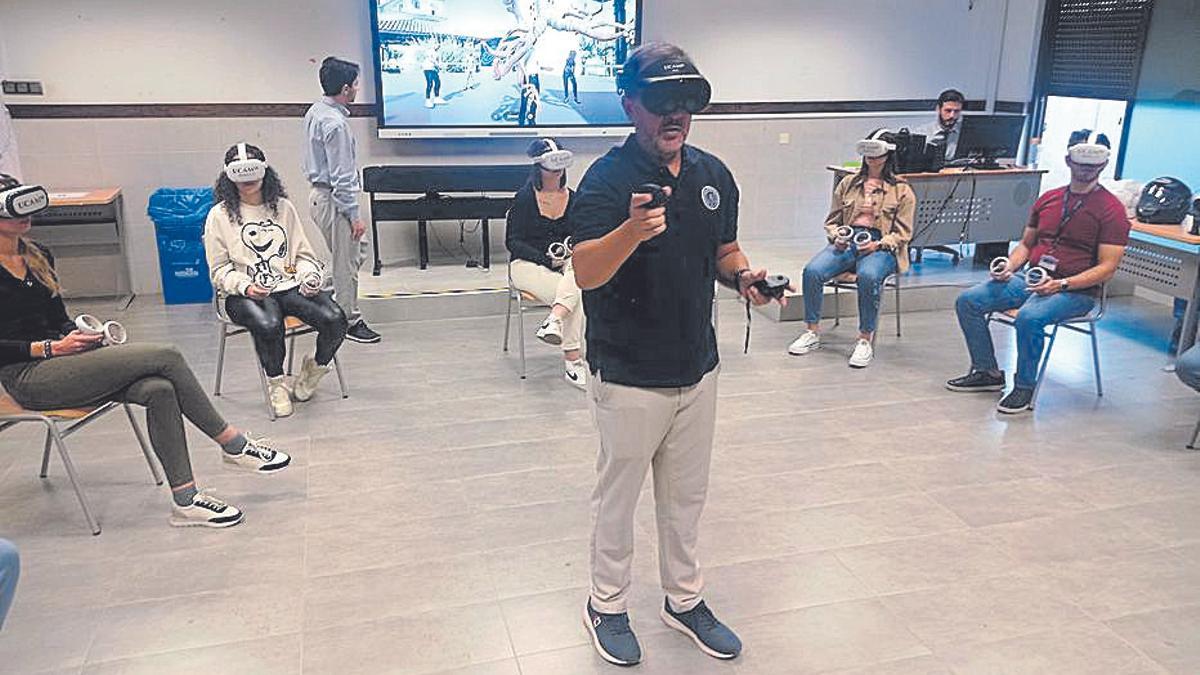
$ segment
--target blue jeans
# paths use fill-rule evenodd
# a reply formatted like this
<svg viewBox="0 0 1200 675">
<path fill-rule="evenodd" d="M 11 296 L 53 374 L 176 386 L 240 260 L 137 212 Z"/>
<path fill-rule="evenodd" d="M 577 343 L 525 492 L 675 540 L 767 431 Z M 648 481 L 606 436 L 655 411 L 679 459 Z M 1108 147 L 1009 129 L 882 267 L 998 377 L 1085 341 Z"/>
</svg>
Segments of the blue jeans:
<svg viewBox="0 0 1200 675">
<path fill-rule="evenodd" d="M 989 280 L 964 291 L 956 300 L 957 317 L 970 354 L 972 371 L 998 370 L 994 347 L 985 315 L 990 312 L 1020 308 L 1015 323 L 1017 338 L 1017 368 L 1014 380 L 1016 388 L 1030 389 L 1034 388 L 1045 341 L 1044 327 L 1060 321 L 1085 314 L 1095 305 L 1095 298 L 1090 294 L 1079 292 L 1058 293 L 1050 296 L 1038 296 L 1027 291 L 1024 276 L 1016 275 L 1006 282 Z"/>
<path fill-rule="evenodd" d="M 2 628 L 6 616 L 14 598 L 20 568 L 17 550 L 12 543 L 0 538 L 0 628 Z"/>
<path fill-rule="evenodd" d="M 823 287 L 826 282 L 843 273 L 851 271 L 857 273 L 857 287 L 859 330 L 863 333 L 873 333 L 876 329 L 880 303 L 882 285 L 886 277 L 897 270 L 897 262 L 892 252 L 879 250 L 866 255 L 859 255 L 852 245 L 842 252 L 831 244 L 817 254 L 806 266 L 803 272 L 803 293 L 805 321 L 810 324 L 816 324 L 820 320 L 823 301 Z"/>
<path fill-rule="evenodd" d="M 1177 360 L 1175 370 L 1177 377 L 1186 385 L 1197 391 L 1200 391 L 1200 344 L 1197 344 L 1185 351 Z"/>
</svg>

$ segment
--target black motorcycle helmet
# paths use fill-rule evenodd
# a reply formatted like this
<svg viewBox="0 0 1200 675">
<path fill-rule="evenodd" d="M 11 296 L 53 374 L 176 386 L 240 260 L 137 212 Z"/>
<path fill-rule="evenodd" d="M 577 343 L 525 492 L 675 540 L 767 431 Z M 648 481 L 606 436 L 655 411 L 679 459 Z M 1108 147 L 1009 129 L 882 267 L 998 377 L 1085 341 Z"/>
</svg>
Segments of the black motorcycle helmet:
<svg viewBox="0 0 1200 675">
<path fill-rule="evenodd" d="M 1143 223 L 1154 224 L 1180 224 L 1189 211 L 1192 194 L 1190 188 L 1176 177 L 1158 177 L 1144 186 L 1136 208 L 1137 219 Z"/>
</svg>

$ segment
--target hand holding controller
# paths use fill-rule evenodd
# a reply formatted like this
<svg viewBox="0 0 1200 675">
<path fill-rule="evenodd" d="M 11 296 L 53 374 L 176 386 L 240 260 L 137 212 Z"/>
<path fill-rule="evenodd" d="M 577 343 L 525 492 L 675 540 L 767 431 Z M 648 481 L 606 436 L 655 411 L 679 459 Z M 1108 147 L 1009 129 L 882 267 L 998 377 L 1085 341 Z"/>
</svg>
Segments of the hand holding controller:
<svg viewBox="0 0 1200 675">
<path fill-rule="evenodd" d="M 667 226 L 665 205 L 671 194 L 670 188 L 665 188 L 652 184 L 643 184 L 631 195 L 628 219 L 623 226 L 636 238 L 639 243 L 653 238 L 664 232 Z"/>
<path fill-rule="evenodd" d="M 783 275 L 776 274 L 770 275 L 753 283 L 752 286 L 762 295 L 767 298 L 778 300 L 782 298 L 791 285 L 789 278 Z"/>
<path fill-rule="evenodd" d="M 126 330 L 120 323 L 113 321 L 103 322 L 94 316 L 87 314 L 82 314 L 76 317 L 75 324 L 79 331 L 87 335 L 102 335 L 102 344 L 106 345 L 123 344 L 128 341 L 128 334 Z"/>
</svg>

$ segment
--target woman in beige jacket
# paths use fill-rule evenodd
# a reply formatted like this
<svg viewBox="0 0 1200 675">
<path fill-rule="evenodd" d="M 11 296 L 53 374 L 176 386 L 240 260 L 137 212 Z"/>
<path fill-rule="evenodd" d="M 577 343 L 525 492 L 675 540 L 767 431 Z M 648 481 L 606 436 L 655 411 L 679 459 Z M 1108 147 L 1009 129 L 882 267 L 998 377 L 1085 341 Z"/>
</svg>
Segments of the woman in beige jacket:
<svg viewBox="0 0 1200 675">
<path fill-rule="evenodd" d="M 306 401 L 311 398 L 321 378 L 331 369 L 331 362 L 345 336 L 348 320 L 325 287 L 324 266 L 316 257 L 303 230 L 302 223 L 275 171 L 268 165 L 261 149 L 241 142 L 227 150 L 224 169 L 214 186 L 218 202 L 209 212 L 205 228 L 204 241 L 212 282 L 230 319 L 250 330 L 260 362 L 269 379 L 269 394 L 275 414 L 282 417 L 293 413 L 291 399 Z M 284 319 L 293 315 L 318 330 L 315 356 L 306 358 L 291 390 L 285 385 L 283 362 L 286 352 Z"/>
<path fill-rule="evenodd" d="M 896 174 L 894 135 L 885 129 L 878 129 L 857 144 L 857 152 L 864 157 L 860 172 L 844 177 L 835 190 L 830 211 L 824 224 L 829 244 L 810 261 L 803 271 L 803 295 L 807 328 L 788 348 L 789 354 L 802 355 L 820 348 L 819 325 L 825 283 L 843 273 L 854 272 L 857 276 L 859 336 L 849 361 L 851 367 L 864 368 L 873 360 L 872 338 L 877 325 L 882 284 L 889 275 L 907 270 L 908 264 L 908 244 L 911 239 L 916 200 L 912 188 Z"/>
</svg>

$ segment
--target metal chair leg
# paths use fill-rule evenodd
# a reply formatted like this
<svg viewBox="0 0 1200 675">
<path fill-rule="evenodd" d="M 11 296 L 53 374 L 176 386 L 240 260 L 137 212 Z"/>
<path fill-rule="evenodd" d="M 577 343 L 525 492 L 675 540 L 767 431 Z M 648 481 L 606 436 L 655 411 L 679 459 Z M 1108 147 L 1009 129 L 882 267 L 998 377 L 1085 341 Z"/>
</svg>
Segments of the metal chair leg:
<svg viewBox="0 0 1200 675">
<path fill-rule="evenodd" d="M 506 312 L 503 347 L 502 352 L 509 352 L 509 342 L 511 318 L 513 299 L 513 290 L 511 285 L 508 290 L 506 308 Z"/>
<path fill-rule="evenodd" d="M 296 336 L 294 332 L 288 337 L 287 350 L 288 354 L 287 363 L 286 375 L 291 376 L 293 375 L 294 360 L 295 354 L 295 344 Z"/>
<path fill-rule="evenodd" d="M 1093 323 L 1089 332 L 1091 339 L 1094 370 L 1096 382 L 1097 394 L 1100 398 L 1103 396 L 1103 390 L 1099 356 L 1098 349 L 1098 341 L 1096 333 L 1096 327 Z"/>
<path fill-rule="evenodd" d="M 1054 345 L 1059 325 L 1056 324 L 1053 329 L 1049 337 L 1049 341 L 1046 345 L 1040 363 L 1033 393 L 1030 404 L 1031 408 L 1035 405 L 1046 372 L 1052 349 Z"/>
<path fill-rule="evenodd" d="M 276 416 L 271 401 L 268 379 L 264 369 L 259 365 L 257 368 L 260 377 L 264 398 L 270 421 L 276 421 Z"/>
<path fill-rule="evenodd" d="M 226 349 L 226 343 L 228 335 L 224 324 L 218 324 L 219 336 L 219 344 L 215 383 L 214 388 L 214 396 L 220 396 L 223 371 L 224 360 Z"/>
<path fill-rule="evenodd" d="M 901 337 L 901 309 L 900 286 L 900 282 L 897 276 L 894 281 L 895 299 L 895 310 L 896 332 L 897 338 Z"/>
<path fill-rule="evenodd" d="M 338 380 L 342 398 L 345 399 L 349 397 L 348 387 L 345 381 L 342 369 L 339 361 L 335 353 L 333 358 L 333 362 Z"/>
<path fill-rule="evenodd" d="M 53 439 L 48 428 L 45 437 L 43 455 L 39 477 L 43 478 L 47 478 L 50 458 L 51 445 Z"/>
<path fill-rule="evenodd" d="M 123 407 L 128 418 L 134 433 L 152 474 L 155 484 L 161 486 L 164 482 L 163 476 L 159 469 L 154 456 L 145 436 L 137 422 L 133 411 L 130 405 L 126 403 Z"/>
<path fill-rule="evenodd" d="M 834 327 L 837 328 L 840 324 L 840 287 L 836 283 L 833 287 L 835 291 L 834 296 L 835 312 L 835 318 Z M 822 292 L 823 294 L 823 287 Z"/>
<path fill-rule="evenodd" d="M 523 319 L 523 301 L 519 296 L 517 301 L 518 318 L 517 327 L 520 362 L 520 379 L 525 380 L 527 375 L 526 366 L 525 343 L 525 325 Z"/>
<path fill-rule="evenodd" d="M 88 502 L 79 484 L 75 468 L 66 447 L 65 442 L 57 428 L 53 423 L 48 423 L 48 431 L 52 436 L 59 453 L 70 482 L 76 494 L 92 534 L 98 536 L 101 532 L 101 528 L 93 516 Z"/>
<path fill-rule="evenodd" d="M 1200 438 L 1200 420 L 1198 420 L 1191 437 L 1191 441 L 1186 445 L 1187 449 L 1195 449 L 1197 438 Z"/>
</svg>

